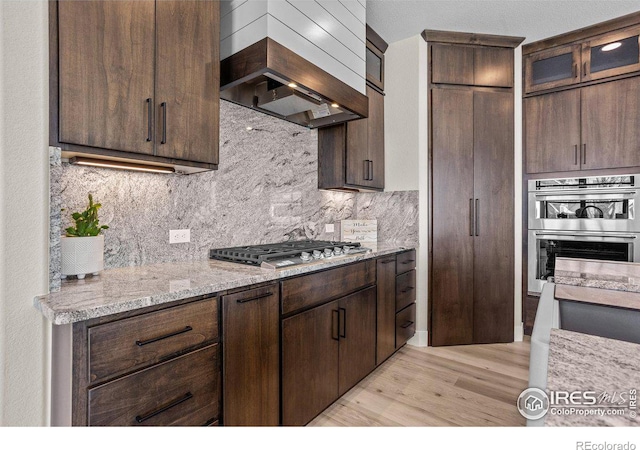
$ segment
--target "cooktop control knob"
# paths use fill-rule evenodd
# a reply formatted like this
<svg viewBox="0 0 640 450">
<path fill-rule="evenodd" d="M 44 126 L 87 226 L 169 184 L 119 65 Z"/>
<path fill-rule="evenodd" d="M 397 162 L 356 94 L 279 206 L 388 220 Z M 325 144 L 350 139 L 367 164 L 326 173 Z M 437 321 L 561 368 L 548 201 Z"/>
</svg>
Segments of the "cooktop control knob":
<svg viewBox="0 0 640 450">
<path fill-rule="evenodd" d="M 302 252 L 300 256 L 301 260 L 306 261 L 308 261 L 312 259 L 312 257 L 310 253 L 306 252 Z"/>
<path fill-rule="evenodd" d="M 341 248 L 339 247 L 334 247 L 333 252 L 335 256 L 341 255 L 343 252 Z"/>
<path fill-rule="evenodd" d="M 324 250 L 324 256 L 327 258 L 333 256 L 333 251 L 331 249 L 327 248 L 325 249 Z"/>
<path fill-rule="evenodd" d="M 343 248 L 343 252 L 344 254 L 348 254 L 350 252 L 351 248 L 350 246 L 346 245 Z"/>
<path fill-rule="evenodd" d="M 313 253 L 313 258 L 316 259 L 320 259 L 322 254 L 321 253 L 319 250 L 314 250 Z"/>
</svg>

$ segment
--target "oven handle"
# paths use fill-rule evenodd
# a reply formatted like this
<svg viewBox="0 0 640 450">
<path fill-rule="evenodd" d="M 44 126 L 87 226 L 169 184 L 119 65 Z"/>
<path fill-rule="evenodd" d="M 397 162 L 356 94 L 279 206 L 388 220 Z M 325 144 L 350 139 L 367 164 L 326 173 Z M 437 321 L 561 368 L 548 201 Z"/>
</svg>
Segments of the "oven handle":
<svg viewBox="0 0 640 450">
<path fill-rule="evenodd" d="M 558 238 L 567 237 L 583 237 L 587 238 L 591 237 L 602 238 L 617 238 L 631 240 L 638 238 L 636 235 L 618 234 L 586 234 L 566 233 L 562 233 L 554 232 L 556 233 L 539 232 L 535 232 L 535 236 L 548 237 L 560 237 Z"/>
<path fill-rule="evenodd" d="M 587 200 L 590 195 L 599 194 L 603 194 L 612 196 L 617 195 L 627 195 L 632 196 L 636 194 L 636 191 L 621 191 L 601 189 L 597 189 L 589 190 L 582 189 L 580 190 L 576 190 L 550 191 L 542 193 L 534 193 L 536 198 L 555 197 L 565 197 L 578 195 L 582 196 Z"/>
</svg>

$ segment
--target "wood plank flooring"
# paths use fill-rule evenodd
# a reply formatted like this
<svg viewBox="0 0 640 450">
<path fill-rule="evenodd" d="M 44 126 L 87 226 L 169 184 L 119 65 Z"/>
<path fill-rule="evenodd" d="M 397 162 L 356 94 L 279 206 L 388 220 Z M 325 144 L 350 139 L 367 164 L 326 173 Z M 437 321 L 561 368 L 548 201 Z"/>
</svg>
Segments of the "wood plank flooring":
<svg viewBox="0 0 640 450">
<path fill-rule="evenodd" d="M 405 346 L 312 421 L 309 426 L 523 426 L 525 421 L 515 407 L 518 395 L 528 386 L 529 339 L 523 342 L 503 344 L 472 345 L 434 348 Z"/>
</svg>

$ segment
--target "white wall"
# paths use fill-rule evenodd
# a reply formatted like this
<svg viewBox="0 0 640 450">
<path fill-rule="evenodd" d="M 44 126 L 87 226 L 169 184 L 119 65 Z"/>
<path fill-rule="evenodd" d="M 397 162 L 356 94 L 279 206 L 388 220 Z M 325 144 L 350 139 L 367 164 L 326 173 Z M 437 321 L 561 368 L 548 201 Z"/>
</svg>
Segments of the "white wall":
<svg viewBox="0 0 640 450">
<path fill-rule="evenodd" d="M 428 280 L 427 275 L 428 259 L 429 217 L 428 191 L 429 187 L 428 168 L 428 92 L 427 88 L 428 74 L 428 45 L 420 35 L 390 44 L 385 56 L 385 190 L 419 190 L 420 220 L 418 263 L 417 335 L 410 343 L 417 345 L 426 345 L 427 333 Z M 514 245 L 515 258 L 514 269 L 514 337 L 518 341 L 523 339 L 522 308 L 522 249 L 521 244 L 522 176 L 522 56 L 520 47 L 515 50 L 515 61 L 514 148 Z"/>
<path fill-rule="evenodd" d="M 48 224 L 49 172 L 47 138 L 48 132 L 48 6 L 46 1 L 0 1 L 0 110 L 2 121 L 0 127 L 0 426 L 41 426 L 49 423 L 49 362 L 50 325 L 32 305 L 33 296 L 48 292 Z"/>
<path fill-rule="evenodd" d="M 390 44 L 385 55 L 385 191 L 419 190 L 419 239 L 420 245 L 417 250 L 417 272 L 416 335 L 409 343 L 426 347 L 427 343 L 428 231 L 429 222 L 428 211 L 428 144 L 427 63 L 428 59 L 427 45 L 420 35 Z"/>
</svg>

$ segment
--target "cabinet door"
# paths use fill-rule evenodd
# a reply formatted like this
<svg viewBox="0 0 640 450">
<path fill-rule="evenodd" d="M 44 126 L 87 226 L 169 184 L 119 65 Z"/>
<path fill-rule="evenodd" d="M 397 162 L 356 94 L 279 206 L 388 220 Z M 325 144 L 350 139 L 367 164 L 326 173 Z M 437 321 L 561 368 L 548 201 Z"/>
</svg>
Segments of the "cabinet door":
<svg viewBox="0 0 640 450">
<path fill-rule="evenodd" d="M 513 342 L 514 311 L 513 298 L 514 289 L 513 230 L 513 215 L 507 212 L 514 210 L 514 196 L 513 175 L 514 159 L 513 94 L 505 92 L 474 92 L 474 176 L 475 208 L 473 298 L 473 343 Z"/>
<path fill-rule="evenodd" d="M 155 0 L 130 1 L 58 1 L 59 60 L 59 142 L 138 153 L 153 154 L 154 146 L 152 131 L 154 84 L 154 68 Z"/>
<path fill-rule="evenodd" d="M 542 51 L 529 55 L 525 57 L 525 93 L 529 93 L 569 85 L 580 82 L 581 47 L 578 43 L 577 45 L 569 45 Z"/>
<path fill-rule="evenodd" d="M 391 256 L 377 260 L 377 338 L 376 363 L 379 364 L 388 358 L 395 350 L 395 312 L 396 314 L 395 302 L 396 256 Z"/>
<path fill-rule="evenodd" d="M 474 48 L 465 46 L 442 44 L 431 44 L 431 82 L 436 83 L 470 85 L 474 85 Z"/>
<path fill-rule="evenodd" d="M 222 297 L 223 311 L 223 368 L 224 394 L 223 419 L 225 425 L 238 426 L 275 426 L 279 424 L 279 290 L 277 285 L 272 285 Z"/>
<path fill-rule="evenodd" d="M 282 417 L 283 425 L 301 426 L 306 424 L 334 401 L 338 396 L 338 351 L 339 347 L 338 326 L 339 318 L 338 301 L 334 301 L 288 318 L 282 321 Z"/>
<path fill-rule="evenodd" d="M 514 71 L 514 51 L 510 48 L 488 47 L 478 47 L 474 49 L 474 86 L 481 86 L 504 87 L 513 87 Z"/>
<path fill-rule="evenodd" d="M 582 141 L 583 145 L 582 162 L 582 169 L 597 169 L 640 166 L 640 99 L 640 82 L 638 78 L 631 78 L 622 80 L 590 86 L 582 89 Z"/>
<path fill-rule="evenodd" d="M 432 96 L 432 216 L 431 322 L 431 345 L 443 345 L 467 344 L 472 342 L 473 312 L 473 190 L 473 92 L 468 90 L 432 89 Z"/>
<path fill-rule="evenodd" d="M 219 93 L 219 1 L 188 1 L 157 1 L 157 37 L 156 66 L 157 156 L 214 164 L 218 164 Z"/>
<path fill-rule="evenodd" d="M 378 89 L 384 90 L 384 54 L 378 49 L 371 42 L 367 40 L 366 47 L 366 80 L 375 85 Z"/>
<path fill-rule="evenodd" d="M 368 150 L 370 165 L 369 187 L 384 189 L 384 171 L 385 161 L 384 138 L 384 95 L 367 86 L 367 95 L 369 99 L 369 116 L 366 120 L 368 124 Z"/>
<path fill-rule="evenodd" d="M 350 185 L 367 187 L 370 183 L 370 168 L 369 164 L 368 139 L 369 134 L 368 127 L 368 119 L 362 119 L 360 120 L 351 121 L 346 124 L 346 147 L 345 151 L 346 155 L 346 165 L 345 169 L 346 173 L 346 183 Z"/>
<path fill-rule="evenodd" d="M 611 33 L 583 44 L 582 49 L 583 72 L 582 77 L 582 81 L 589 81 L 619 75 L 626 73 L 640 70 L 640 27 L 635 27 L 615 33 Z"/>
<path fill-rule="evenodd" d="M 569 171 L 580 170 L 579 150 L 580 142 L 580 90 L 576 89 L 528 98 L 524 99 L 526 169 L 527 173 L 535 173 Z"/>
<path fill-rule="evenodd" d="M 376 360 L 376 348 L 375 344 L 376 334 L 376 288 L 372 287 L 355 293 L 340 300 L 339 305 L 339 396 L 344 394 L 375 368 Z"/>
</svg>

